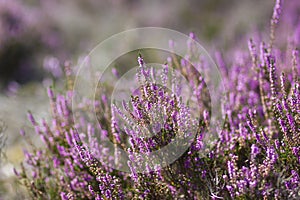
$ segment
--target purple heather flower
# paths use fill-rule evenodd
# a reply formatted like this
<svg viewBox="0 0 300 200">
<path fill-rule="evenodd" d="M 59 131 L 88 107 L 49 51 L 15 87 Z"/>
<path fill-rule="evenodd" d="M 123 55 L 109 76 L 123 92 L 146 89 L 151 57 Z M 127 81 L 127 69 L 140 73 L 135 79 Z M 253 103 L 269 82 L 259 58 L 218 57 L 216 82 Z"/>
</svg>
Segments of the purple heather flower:
<svg viewBox="0 0 300 200">
<path fill-rule="evenodd" d="M 293 147 L 292 150 L 293 154 L 295 155 L 297 159 L 299 164 L 300 164 L 300 147 Z"/>
<path fill-rule="evenodd" d="M 260 152 L 259 146 L 258 148 L 255 144 L 252 144 L 251 149 L 251 159 L 253 160 Z"/>
<path fill-rule="evenodd" d="M 269 55 L 268 57 L 267 55 L 267 65 L 269 69 L 269 73 L 270 85 L 272 98 L 276 98 L 277 93 L 275 83 L 276 83 L 276 79 L 275 64 L 275 59 L 274 57 Z"/>
<path fill-rule="evenodd" d="M 66 194 L 65 192 L 61 192 L 60 194 L 61 200 L 69 200 L 69 199 Z"/>
<path fill-rule="evenodd" d="M 281 14 L 282 0 L 276 0 L 276 3 L 274 7 L 272 19 L 272 21 L 271 19 L 272 23 L 277 24 L 279 22 L 280 14 Z"/>
<path fill-rule="evenodd" d="M 36 126 L 37 125 L 36 121 L 31 112 L 28 112 L 27 116 L 29 120 L 32 124 L 32 125 Z"/>
<path fill-rule="evenodd" d="M 61 157 L 62 156 L 63 157 L 68 156 L 68 154 L 63 146 L 59 145 L 57 145 L 57 149 Z"/>
<path fill-rule="evenodd" d="M 250 188 L 252 188 L 252 189 L 256 187 L 257 185 L 257 180 L 252 180 L 254 181 L 250 181 L 249 184 Z"/>
<path fill-rule="evenodd" d="M 103 198 L 100 198 L 102 197 L 98 194 L 97 193 L 95 200 L 103 200 Z"/>
<path fill-rule="evenodd" d="M 233 199 L 234 196 L 234 188 L 232 186 L 228 185 L 226 185 L 226 187 L 230 194 Z"/>
<path fill-rule="evenodd" d="M 299 190 L 300 181 L 299 174 L 294 170 L 292 170 L 291 173 L 292 174 L 291 183 L 293 186 L 293 188 L 298 188 Z"/>
<path fill-rule="evenodd" d="M 244 180 L 238 180 L 237 183 L 237 187 L 239 191 L 241 194 L 245 193 L 247 185 L 247 182 Z"/>
<path fill-rule="evenodd" d="M 264 42 L 261 42 L 260 45 L 260 53 L 261 67 L 266 65 L 267 61 L 267 57 L 266 46 Z"/>
<path fill-rule="evenodd" d="M 118 70 L 115 68 L 113 68 L 112 71 L 113 75 L 117 78 L 119 79 L 120 77 Z"/>
<path fill-rule="evenodd" d="M 192 51 L 193 46 L 193 42 L 195 41 L 192 41 L 197 39 L 195 33 L 191 32 L 190 34 L 189 32 L 189 36 L 190 40 L 187 41 L 187 44 L 189 51 Z"/>
<path fill-rule="evenodd" d="M 250 54 L 251 55 L 253 64 L 257 64 L 255 63 L 258 57 L 255 45 L 252 39 L 251 38 L 248 42 L 248 47 Z"/>
<path fill-rule="evenodd" d="M 60 164 L 60 160 L 56 157 L 53 157 L 53 164 L 54 168 L 58 168 Z"/>
<path fill-rule="evenodd" d="M 47 91 L 48 96 L 51 100 L 54 99 L 54 95 L 53 91 L 51 87 L 49 87 L 48 86 Z"/>
<path fill-rule="evenodd" d="M 67 142 L 69 146 L 72 146 L 73 144 L 73 142 L 71 138 L 69 133 L 66 131 L 65 133 L 65 137 Z"/>
<path fill-rule="evenodd" d="M 271 148 L 268 147 L 266 152 L 267 156 L 267 157 L 271 163 L 272 165 L 277 161 L 278 157 L 278 156 L 274 148 L 270 147 Z"/>
<path fill-rule="evenodd" d="M 275 144 L 275 148 L 278 149 L 280 148 L 280 141 L 277 139 L 275 139 L 274 144 Z"/>
<path fill-rule="evenodd" d="M 297 77 L 300 72 L 299 57 L 299 51 L 297 50 L 293 50 L 292 55 L 292 62 L 293 70 L 292 68 L 293 72 L 293 81 L 296 82 L 298 78 L 299 77 Z M 299 25 L 299 29 L 300 31 L 300 27 Z"/>
<path fill-rule="evenodd" d="M 233 162 L 234 161 L 228 161 L 227 163 L 228 173 L 230 178 L 233 179 L 235 176 L 235 172 L 236 174 L 235 170 L 236 172 L 235 165 Z"/>
</svg>

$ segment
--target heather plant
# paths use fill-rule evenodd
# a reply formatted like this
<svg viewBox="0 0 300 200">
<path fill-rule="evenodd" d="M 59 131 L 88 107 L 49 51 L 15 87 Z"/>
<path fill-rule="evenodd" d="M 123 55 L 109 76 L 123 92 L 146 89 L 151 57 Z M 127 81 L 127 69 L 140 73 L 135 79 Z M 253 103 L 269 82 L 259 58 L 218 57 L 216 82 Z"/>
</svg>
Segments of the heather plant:
<svg viewBox="0 0 300 200">
<path fill-rule="evenodd" d="M 299 81 L 300 67 L 299 62 L 298 41 L 291 39 L 287 40 L 285 48 L 277 48 L 275 34 L 282 10 L 282 2 L 277 0 L 271 20 L 270 40 L 266 42 L 248 39 L 248 51 L 230 51 L 231 64 L 226 63 L 221 53 L 216 53 L 216 59 L 221 70 L 227 91 L 225 100 L 222 104 L 224 123 L 221 130 L 216 130 L 218 136 L 207 143 L 205 139 L 210 127 L 211 106 L 208 88 L 203 77 L 195 68 L 200 68 L 204 73 L 206 60 L 201 58 L 193 49 L 192 43 L 188 42 L 188 52 L 184 58 L 172 55 L 160 71 L 146 64 L 141 54 L 138 58 L 139 69 L 135 75 L 141 87 L 131 97 L 129 102 L 123 101 L 121 106 L 108 101 L 109 95 L 101 90 L 96 92 L 100 98 L 93 101 L 88 97 L 82 100 L 80 107 L 72 110 L 72 100 L 74 96 L 73 85 L 75 74 L 67 63 L 65 67 L 67 81 L 65 94 L 54 94 L 53 88 L 48 88 L 48 93 L 52 118 L 50 122 L 43 120 L 39 122 L 28 112 L 28 117 L 35 129 L 36 134 L 40 136 L 45 147 L 35 147 L 25 133 L 21 132 L 31 146 L 31 150 L 24 150 L 25 159 L 20 170 L 14 171 L 34 199 L 194 199 L 300 199 L 300 94 Z M 161 168 L 157 166 L 157 159 L 162 163 L 167 156 L 172 156 L 172 152 L 167 152 L 165 157 L 148 160 L 140 156 L 141 152 L 147 155 L 151 152 L 162 148 L 176 137 L 182 138 L 182 143 L 178 143 L 178 147 L 189 141 L 190 132 L 194 137 L 188 149 L 174 162 Z M 179 71 L 187 81 L 195 96 L 194 103 L 187 104 L 179 97 L 185 94 L 180 90 L 182 86 L 171 69 Z M 115 169 L 109 163 L 120 165 L 121 156 L 117 146 L 129 152 L 129 173 Z M 81 114 L 91 107 L 95 107 L 99 123 L 95 124 L 89 122 L 92 113 Z M 114 143 L 113 147 L 98 142 L 108 137 Z M 151 131 L 157 133 L 150 137 L 141 137 L 143 133 Z M 196 118 L 193 111 L 195 105 L 201 115 Z M 166 87 L 167 82 L 171 82 L 171 91 Z M 79 122 L 75 121 L 73 116 L 80 117 Z M 195 35 L 191 33 L 190 38 L 195 39 Z M 107 152 L 114 151 L 114 157 Z M 148 112 L 151 110 L 158 110 L 161 112 Z M 118 71 L 113 72 L 118 76 Z M 202 150 L 208 147 L 208 151 Z"/>
</svg>

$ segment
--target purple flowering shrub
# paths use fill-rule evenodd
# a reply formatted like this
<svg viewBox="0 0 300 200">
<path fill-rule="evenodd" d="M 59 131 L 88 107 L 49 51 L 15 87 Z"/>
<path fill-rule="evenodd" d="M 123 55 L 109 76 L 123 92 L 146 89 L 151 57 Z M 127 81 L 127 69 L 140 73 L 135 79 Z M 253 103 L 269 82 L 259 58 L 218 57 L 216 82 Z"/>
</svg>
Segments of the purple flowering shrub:
<svg viewBox="0 0 300 200">
<path fill-rule="evenodd" d="M 183 60 L 172 56 L 157 75 L 161 77 L 162 83 L 177 81 L 167 76 L 169 68 L 173 68 L 181 72 L 189 83 L 196 97 L 195 101 L 201 112 L 200 118 L 193 118 L 193 111 L 174 94 L 180 86 L 174 83 L 175 89 L 170 91 L 147 80 L 156 76 L 154 70 L 148 67 L 140 55 L 138 59 L 139 69 L 136 77 L 143 83 L 138 92 L 132 96 L 129 103 L 123 102 L 123 109 L 113 104 L 109 105 L 106 94 L 102 92 L 100 100 L 83 99 L 79 110 L 72 109 L 73 86 L 74 76 L 67 65 L 67 90 L 65 94 L 54 95 L 52 88 L 48 89 L 52 119 L 49 123 L 44 120 L 37 122 L 30 112 L 27 116 L 35 128 L 35 132 L 40 136 L 46 148 L 36 147 L 28 140 L 32 147 L 31 151 L 25 151 L 25 160 L 21 171 L 15 171 L 34 199 L 185 199 L 300 199 L 300 98 L 299 77 L 300 71 L 298 47 L 299 43 L 295 40 L 287 42 L 286 52 L 281 48 L 275 48 L 275 30 L 281 11 L 281 2 L 277 0 L 271 21 L 270 41 L 266 43 L 262 42 L 258 45 L 253 39 L 249 40 L 249 52 L 236 51 L 237 59 L 233 58 L 229 67 L 219 52 L 215 56 L 221 71 L 227 91 L 226 95 L 227 101 L 222 102 L 224 121 L 223 129 L 218 131 L 217 136 L 210 149 L 204 155 L 199 153 L 204 147 L 204 137 L 209 128 L 210 100 L 204 78 L 187 62 L 196 57 L 191 50 Z M 145 173 L 140 173 L 140 166 L 135 165 L 144 160 L 135 153 L 142 152 L 146 154 L 162 148 L 175 137 L 184 137 L 188 129 L 195 133 L 194 141 L 181 157 L 171 164 L 153 171 L 147 170 L 150 166 L 144 164 Z M 131 174 L 116 170 L 107 163 L 113 162 L 118 165 L 121 158 L 116 148 L 111 149 L 101 142 L 106 136 L 116 145 L 128 151 L 130 156 L 128 164 Z M 89 114 L 82 116 L 80 111 L 93 106 L 99 115 L 99 124 L 89 124 Z M 146 138 L 138 137 L 138 132 L 149 126 L 157 132 L 155 136 Z M 148 109 L 159 109 L 167 122 L 157 128 L 157 119 L 162 116 L 152 116 Z M 199 59 L 194 66 L 203 67 L 205 61 Z M 80 116 L 80 122 L 74 123 L 73 115 Z M 114 156 L 109 156 L 108 151 L 114 151 Z M 133 123 L 139 125 L 131 129 Z M 78 133 L 79 128 L 85 133 Z"/>
</svg>

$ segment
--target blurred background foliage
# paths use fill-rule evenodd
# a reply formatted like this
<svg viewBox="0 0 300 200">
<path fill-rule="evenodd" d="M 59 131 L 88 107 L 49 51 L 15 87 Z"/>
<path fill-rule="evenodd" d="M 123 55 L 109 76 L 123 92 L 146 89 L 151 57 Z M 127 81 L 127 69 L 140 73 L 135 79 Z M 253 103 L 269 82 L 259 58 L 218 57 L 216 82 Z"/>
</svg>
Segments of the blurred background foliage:
<svg viewBox="0 0 300 200">
<path fill-rule="evenodd" d="M 48 55 L 56 57 L 61 61 L 68 59 L 75 59 L 80 55 L 88 51 L 98 43 L 111 35 L 130 28 L 149 26 L 155 26 L 173 29 L 184 33 L 195 32 L 204 44 L 213 43 L 223 46 L 227 46 L 245 34 L 251 29 L 262 29 L 266 23 L 272 11 L 272 1 L 237 1 L 214 0 L 166 1 L 149 1 L 115 0 L 111 1 L 83 0 L 70 1 L 54 0 L 39 1 L 35 0 L 11 1 L 1 0 L 0 7 L 0 61 L 0 73 L 2 85 L 7 86 L 11 80 L 21 84 L 34 80 L 41 81 L 45 74 L 41 68 L 44 58 Z"/>
</svg>

